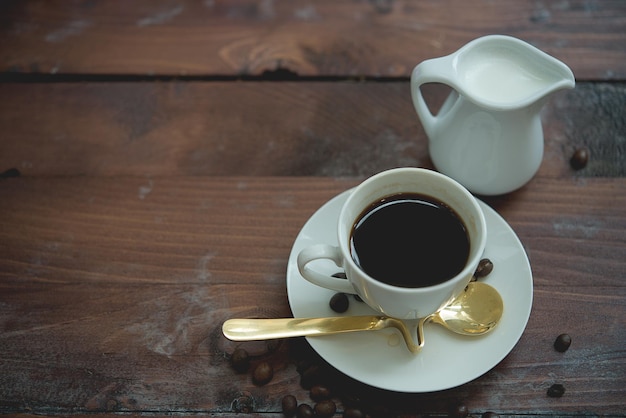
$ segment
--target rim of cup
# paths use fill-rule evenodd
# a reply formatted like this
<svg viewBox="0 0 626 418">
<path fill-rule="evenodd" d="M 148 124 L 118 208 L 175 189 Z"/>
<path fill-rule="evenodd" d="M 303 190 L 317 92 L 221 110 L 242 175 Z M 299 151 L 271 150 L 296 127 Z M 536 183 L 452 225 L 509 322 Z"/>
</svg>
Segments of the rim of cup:
<svg viewBox="0 0 626 418">
<path fill-rule="evenodd" d="M 343 225 L 338 230 L 338 245 L 345 261 L 353 269 L 360 272 L 369 282 L 378 286 L 396 291 L 407 293 L 422 293 L 447 287 L 464 279 L 473 274 L 476 267 L 483 255 L 486 244 L 487 231 L 485 218 L 476 198 L 463 186 L 452 178 L 433 170 L 423 168 L 405 167 L 391 169 L 380 172 L 368 178 L 355 187 L 351 192 L 341 210 L 339 217 L 341 222 L 348 216 L 347 211 L 353 212 L 352 202 L 360 196 L 361 191 L 377 182 L 382 178 L 392 176 L 427 176 L 435 180 L 443 186 L 436 189 L 444 192 L 453 189 L 455 194 L 462 199 L 471 208 L 470 212 L 475 223 L 474 225 L 468 225 L 468 221 L 459 213 L 458 202 L 452 203 L 439 195 L 434 195 L 426 191 L 403 189 L 397 193 L 408 192 L 413 192 L 432 197 L 451 207 L 464 224 L 466 228 L 470 242 L 470 252 L 464 268 L 455 276 L 435 285 L 420 287 L 407 287 L 395 286 L 375 279 L 358 266 L 352 257 L 349 240 L 353 224 L 364 210 L 377 199 L 394 194 L 377 192 L 373 198 L 369 200 L 366 206 L 359 205 L 357 215 L 350 214 L 349 226 Z M 475 233 L 470 233 L 470 228 L 474 228 Z M 406 180 L 395 184 L 406 184 Z M 387 186 L 379 190 L 388 190 Z"/>
</svg>

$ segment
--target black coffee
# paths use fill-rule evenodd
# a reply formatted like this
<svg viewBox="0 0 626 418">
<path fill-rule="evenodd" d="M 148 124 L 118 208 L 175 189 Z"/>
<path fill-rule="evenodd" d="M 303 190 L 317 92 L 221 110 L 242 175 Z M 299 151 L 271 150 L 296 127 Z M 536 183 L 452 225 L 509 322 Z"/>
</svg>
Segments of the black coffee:
<svg viewBox="0 0 626 418">
<path fill-rule="evenodd" d="M 466 264 L 469 254 L 469 238 L 465 226 L 454 210 L 434 198 L 419 194 L 407 193 L 389 196 L 373 203 L 365 209 L 353 226 L 351 237 L 351 253 L 354 260 L 368 275 L 382 282 L 396 286 L 413 288 L 430 286 L 446 281 L 460 272 Z"/>
</svg>

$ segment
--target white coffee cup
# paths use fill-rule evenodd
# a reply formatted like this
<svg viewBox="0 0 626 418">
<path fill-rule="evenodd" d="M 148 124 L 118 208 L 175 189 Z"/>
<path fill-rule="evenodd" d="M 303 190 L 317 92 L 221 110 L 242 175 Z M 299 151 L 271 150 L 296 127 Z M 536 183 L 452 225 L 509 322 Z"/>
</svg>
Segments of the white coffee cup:
<svg viewBox="0 0 626 418">
<path fill-rule="evenodd" d="M 373 309 L 388 316 L 403 319 L 415 319 L 424 317 L 439 310 L 461 293 L 470 281 L 483 254 L 486 242 L 486 223 L 483 213 L 476 200 L 469 191 L 453 179 L 432 170 L 417 168 L 396 168 L 379 173 L 369 178 L 353 189 L 341 209 L 337 223 L 338 247 L 324 243 L 315 244 L 304 249 L 298 254 L 297 263 L 301 275 L 313 284 L 339 292 L 357 294 Z M 375 279 L 363 271 L 356 263 L 351 255 L 350 242 L 353 225 L 367 208 L 373 203 L 383 198 L 401 193 L 414 193 L 429 196 L 449 206 L 458 216 L 465 226 L 469 241 L 469 254 L 464 268 L 453 277 L 441 283 L 425 287 L 401 287 L 388 284 Z M 347 279 L 335 277 L 316 271 L 314 260 L 329 259 L 345 271 Z"/>
</svg>

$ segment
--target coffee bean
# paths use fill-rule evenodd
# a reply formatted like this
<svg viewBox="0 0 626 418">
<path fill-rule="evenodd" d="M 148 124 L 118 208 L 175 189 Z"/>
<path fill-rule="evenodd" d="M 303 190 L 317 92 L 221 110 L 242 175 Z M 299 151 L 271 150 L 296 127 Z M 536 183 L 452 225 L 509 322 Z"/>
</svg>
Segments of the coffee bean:
<svg viewBox="0 0 626 418">
<path fill-rule="evenodd" d="M 359 295 L 355 294 L 353 295 L 355 300 L 358 302 L 362 303 L 364 302 L 362 298 Z"/>
<path fill-rule="evenodd" d="M 12 168 L 0 173 L 0 178 L 11 178 L 18 177 L 21 175 L 20 171 L 16 168 Z"/>
<path fill-rule="evenodd" d="M 114 399 L 109 399 L 106 403 L 106 410 L 109 411 L 113 411 L 117 409 L 118 407 L 118 402 Z"/>
<path fill-rule="evenodd" d="M 342 313 L 346 312 L 349 306 L 349 299 L 345 293 L 335 293 L 330 300 L 329 305 L 332 310 L 338 313 Z"/>
<path fill-rule="evenodd" d="M 345 272 L 344 272 L 333 273 L 332 277 L 344 279 L 347 279 Z"/>
<path fill-rule="evenodd" d="M 491 260 L 487 258 L 482 258 L 484 259 L 481 259 L 478 265 L 474 274 L 474 277 L 478 278 L 482 278 L 487 276 L 488 275 L 492 272 L 494 266 Z"/>
<path fill-rule="evenodd" d="M 274 372 L 272 366 L 267 362 L 262 362 L 257 365 L 252 375 L 253 383 L 260 386 L 267 384 L 273 377 Z"/>
<path fill-rule="evenodd" d="M 555 398 L 559 398 L 563 396 L 565 392 L 565 387 L 561 384 L 554 384 L 548 388 L 547 392 L 547 396 Z"/>
<path fill-rule="evenodd" d="M 571 337 L 567 334 L 560 334 L 556 339 L 554 343 L 554 347 L 556 351 L 561 352 L 565 352 L 570 347 L 571 343 Z"/>
<path fill-rule="evenodd" d="M 318 384 L 321 379 L 322 375 L 322 371 L 319 365 L 312 365 L 302 372 L 300 382 L 301 388 L 310 390 L 314 385 Z"/>
<path fill-rule="evenodd" d="M 324 400 L 330 399 L 331 398 L 331 394 L 330 390 L 326 387 L 321 385 L 314 385 L 310 390 L 310 395 L 311 399 L 317 402 Z"/>
<path fill-rule="evenodd" d="M 297 417 L 300 418 L 306 418 L 313 417 L 314 415 L 314 411 L 312 407 L 311 409 L 311 406 L 307 404 L 300 404 L 297 409 Z"/>
<path fill-rule="evenodd" d="M 296 414 L 297 410 L 297 402 L 296 398 L 292 395 L 287 395 L 283 397 L 281 402 L 283 414 L 287 417 L 292 417 Z"/>
<path fill-rule="evenodd" d="M 324 417 L 331 417 L 335 414 L 336 410 L 336 405 L 333 401 L 329 400 L 325 400 L 319 402 L 315 404 L 314 408 L 315 416 Z"/>
<path fill-rule="evenodd" d="M 308 358 L 303 358 L 305 359 L 301 359 L 296 362 L 296 371 L 301 375 L 309 368 L 313 365 L 313 364 L 312 360 Z"/>
<path fill-rule="evenodd" d="M 363 418 L 366 416 L 360 409 L 356 408 L 346 408 L 343 414 L 343 418 Z"/>
<path fill-rule="evenodd" d="M 239 373 L 243 373 L 247 371 L 249 367 L 250 361 L 249 354 L 245 349 L 241 348 L 236 348 L 233 352 L 230 358 L 231 365 L 235 371 Z"/>
<path fill-rule="evenodd" d="M 585 168 L 588 162 L 589 156 L 589 152 L 584 148 L 578 148 L 571 157 L 570 162 L 571 167 L 575 170 L 579 170 Z"/>
<path fill-rule="evenodd" d="M 250 392 L 245 391 L 239 393 L 237 397 L 232 401 L 231 405 L 231 409 L 236 413 L 244 413 L 248 414 L 254 412 L 255 403 L 253 398 Z"/>
</svg>

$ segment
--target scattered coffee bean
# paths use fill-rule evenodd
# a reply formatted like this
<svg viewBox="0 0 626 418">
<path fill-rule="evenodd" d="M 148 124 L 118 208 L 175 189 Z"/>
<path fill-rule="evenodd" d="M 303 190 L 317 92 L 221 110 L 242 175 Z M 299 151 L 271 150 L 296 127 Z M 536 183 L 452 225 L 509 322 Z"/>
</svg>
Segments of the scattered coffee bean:
<svg viewBox="0 0 626 418">
<path fill-rule="evenodd" d="M 331 398 L 331 394 L 330 390 L 326 387 L 321 385 L 314 385 L 310 390 L 310 395 L 311 399 L 317 402 L 324 400 L 330 399 Z"/>
<path fill-rule="evenodd" d="M 556 339 L 554 343 L 554 347 L 556 351 L 561 352 L 565 352 L 570 347 L 571 343 L 571 337 L 567 334 L 560 334 Z"/>
<path fill-rule="evenodd" d="M 296 366 L 296 371 L 301 375 L 309 368 L 313 365 L 313 364 L 312 360 L 308 358 L 304 358 L 297 361 Z"/>
<path fill-rule="evenodd" d="M 358 302 L 362 303 L 364 302 L 362 298 L 359 295 L 355 294 L 353 295 L 355 300 Z"/>
<path fill-rule="evenodd" d="M 250 392 L 245 391 L 239 393 L 237 397 L 232 401 L 231 405 L 231 409 L 236 413 L 243 413 L 248 414 L 254 412 L 254 405 L 255 407 L 254 399 Z"/>
<path fill-rule="evenodd" d="M 247 371 L 249 367 L 250 361 L 249 354 L 245 349 L 241 348 L 236 348 L 233 352 L 230 359 L 231 365 L 235 371 L 239 373 L 243 373 Z"/>
<path fill-rule="evenodd" d="M 349 306 L 349 301 L 348 296 L 344 293 L 335 293 L 330 300 L 329 305 L 332 310 L 339 313 L 343 313 L 346 312 Z"/>
<path fill-rule="evenodd" d="M 317 365 L 312 365 L 303 371 L 301 375 L 300 384 L 302 388 L 310 390 L 314 385 L 318 384 L 321 379 L 322 373 L 321 368 Z"/>
<path fill-rule="evenodd" d="M 114 411 L 118 409 L 118 402 L 114 399 L 109 399 L 106 403 L 106 410 L 109 411 Z"/>
<path fill-rule="evenodd" d="M 298 406 L 297 411 L 297 417 L 300 418 L 306 418 L 313 417 L 314 415 L 314 411 L 311 407 L 310 405 L 303 403 Z"/>
<path fill-rule="evenodd" d="M 494 266 L 491 260 L 487 258 L 484 258 L 480 260 L 480 261 L 474 274 L 474 277 L 478 278 L 482 278 L 487 276 L 488 275 L 492 272 Z"/>
<path fill-rule="evenodd" d="M 12 168 L 0 173 L 0 178 L 13 178 L 18 177 L 21 175 L 20 171 L 16 168 Z"/>
<path fill-rule="evenodd" d="M 559 398 L 563 396 L 565 392 L 565 387 L 561 384 L 554 384 L 548 388 L 547 392 L 547 396 L 555 398 Z"/>
<path fill-rule="evenodd" d="M 322 417 L 331 417 L 335 414 L 336 410 L 336 405 L 333 401 L 329 400 L 324 400 L 315 404 L 314 409 L 315 416 Z"/>
<path fill-rule="evenodd" d="M 578 148 L 571 157 L 570 162 L 571 167 L 575 170 L 579 170 L 585 168 L 588 162 L 589 156 L 589 152 L 584 148 Z"/>
<path fill-rule="evenodd" d="M 500 416 L 494 412 L 488 411 L 489 412 L 484 412 L 481 416 L 481 418 L 500 418 Z"/>
<path fill-rule="evenodd" d="M 254 384 L 261 386 L 269 383 L 273 377 L 274 372 L 272 366 L 267 362 L 262 362 L 257 365 L 254 371 L 252 377 Z"/>
<path fill-rule="evenodd" d="M 345 272 L 344 272 L 333 273 L 332 277 L 338 278 L 347 279 Z"/>
<path fill-rule="evenodd" d="M 285 417 L 292 417 L 296 414 L 297 410 L 297 402 L 296 398 L 292 395 L 287 395 L 283 397 L 281 402 L 282 406 L 282 411 Z"/>
<path fill-rule="evenodd" d="M 360 409 L 356 408 L 346 408 L 343 414 L 343 418 L 363 418 L 366 416 Z"/>
</svg>

